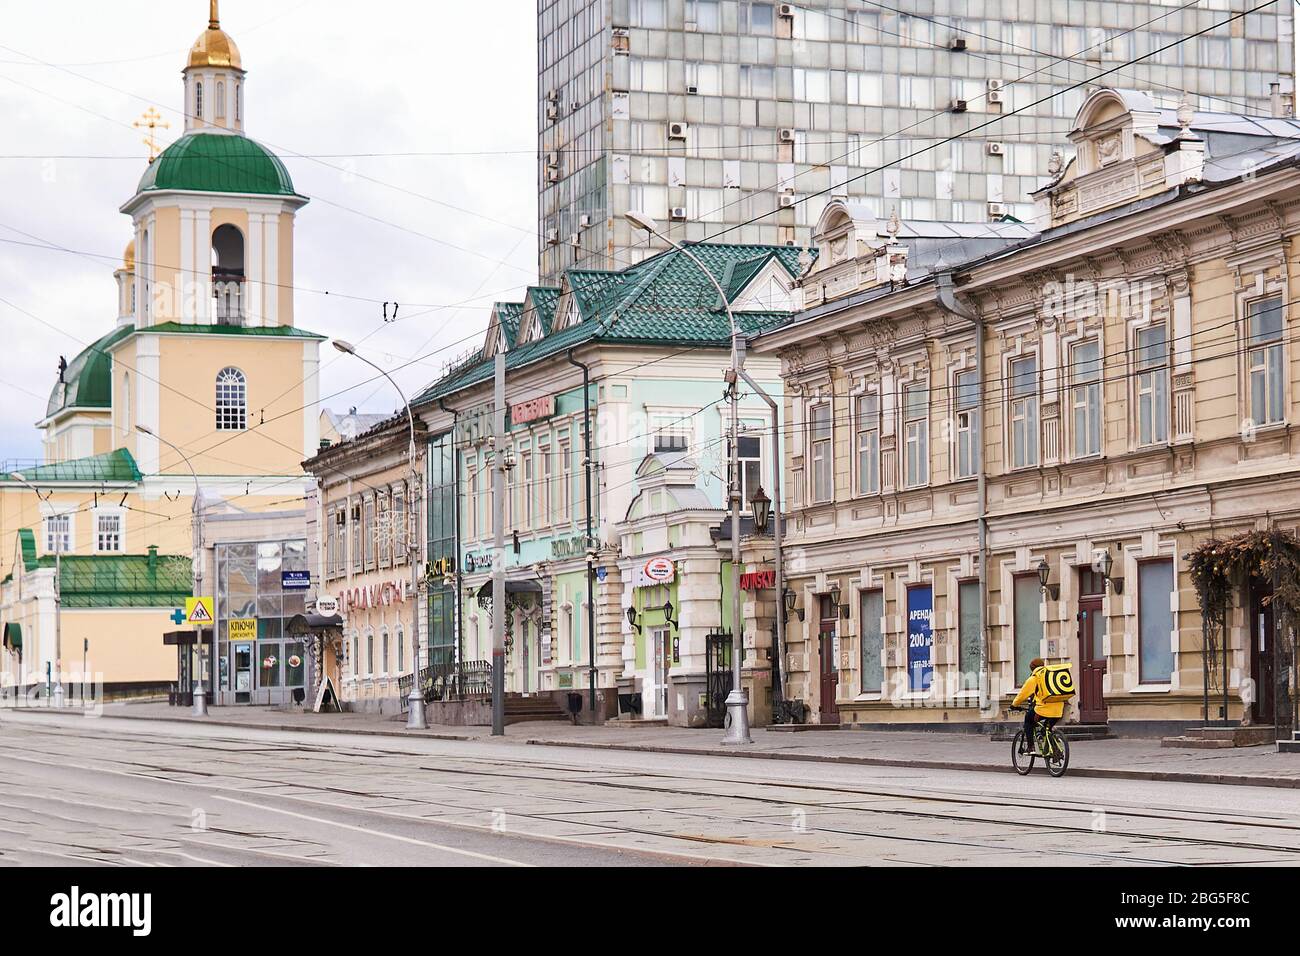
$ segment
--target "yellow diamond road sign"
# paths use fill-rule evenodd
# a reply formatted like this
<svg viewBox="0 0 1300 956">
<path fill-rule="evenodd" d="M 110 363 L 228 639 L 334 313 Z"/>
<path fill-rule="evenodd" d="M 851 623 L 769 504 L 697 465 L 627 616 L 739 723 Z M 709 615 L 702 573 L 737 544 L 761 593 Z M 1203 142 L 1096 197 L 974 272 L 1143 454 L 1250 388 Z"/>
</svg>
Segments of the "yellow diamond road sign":
<svg viewBox="0 0 1300 956">
<path fill-rule="evenodd" d="M 187 623 L 194 625 L 209 625 L 214 623 L 213 604 L 213 597 L 208 596 L 204 597 L 192 597 L 186 598 L 185 614 Z"/>
</svg>

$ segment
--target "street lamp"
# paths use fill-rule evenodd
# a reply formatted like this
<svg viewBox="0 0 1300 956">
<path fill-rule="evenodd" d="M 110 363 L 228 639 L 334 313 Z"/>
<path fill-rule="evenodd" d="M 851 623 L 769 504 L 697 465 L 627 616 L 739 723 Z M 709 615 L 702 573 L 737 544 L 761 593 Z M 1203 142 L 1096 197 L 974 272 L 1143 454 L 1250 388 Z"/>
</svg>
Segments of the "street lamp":
<svg viewBox="0 0 1300 956">
<path fill-rule="evenodd" d="M 419 633 L 419 533 L 409 536 L 408 550 L 412 576 L 412 595 L 415 605 L 412 633 L 414 659 L 412 688 L 408 696 L 408 711 L 407 730 L 424 730 L 428 728 L 421 683 L 421 651 Z M 332 345 L 339 352 L 353 356 L 373 368 L 386 378 L 401 397 L 407 416 L 410 435 L 408 453 L 408 461 L 411 477 L 411 493 L 414 513 L 418 515 L 418 510 L 415 506 L 421 486 L 420 478 L 416 466 L 416 440 L 413 413 L 405 394 L 388 372 L 358 353 L 353 345 L 344 340 L 334 338 Z"/>
<path fill-rule="evenodd" d="M 719 294 L 729 322 L 731 342 L 731 363 L 725 378 L 730 389 L 731 417 L 729 504 L 731 520 L 732 564 L 731 572 L 733 649 L 733 687 L 727 698 L 727 731 L 722 744 L 752 744 L 749 728 L 748 696 L 743 686 L 742 666 L 744 653 L 739 576 L 740 554 L 740 507 L 738 439 L 739 435 L 738 380 L 741 376 L 757 391 L 761 391 L 753 381 L 743 373 L 743 341 L 725 290 L 709 270 L 690 249 L 662 234 L 652 218 L 639 211 L 626 211 L 625 218 L 635 228 L 656 236 L 690 259 L 707 278 Z M 778 544 L 777 558 L 778 574 L 780 565 Z M 766 398 L 775 412 L 775 403 Z M 774 443 L 773 458 L 778 457 Z"/>
<path fill-rule="evenodd" d="M 204 562 L 203 539 L 203 514 L 200 505 L 200 484 L 197 474 L 189 457 L 178 447 L 143 424 L 135 424 L 136 430 L 161 442 L 180 455 L 191 472 L 195 487 L 192 503 L 192 527 L 196 540 L 196 562 L 194 567 L 195 597 L 203 597 L 203 572 Z M 196 717 L 204 717 L 208 716 L 204 675 L 204 654 L 202 638 L 202 626 L 198 630 L 198 685 L 194 692 L 192 707 L 192 715 Z M 215 620 L 213 624 L 215 638 Z"/>
<path fill-rule="evenodd" d="M 1124 581 L 1123 578 L 1111 578 L 1111 572 L 1113 567 L 1114 561 L 1113 557 L 1108 549 L 1103 554 L 1101 561 L 1101 573 L 1107 585 L 1117 594 L 1123 594 Z"/>
<path fill-rule="evenodd" d="M 1040 561 L 1036 568 L 1042 592 L 1054 601 L 1059 599 L 1059 594 L 1060 588 L 1059 584 L 1049 584 L 1051 567 L 1044 556 Z"/>
<path fill-rule="evenodd" d="M 630 626 L 640 634 L 641 629 L 637 622 L 637 611 L 634 607 L 629 606 L 625 611 L 626 618 Z"/>
<path fill-rule="evenodd" d="M 765 494 L 760 486 L 751 497 L 750 505 L 753 513 L 755 530 L 759 534 L 765 534 L 768 528 L 771 511 L 771 499 Z"/>
<path fill-rule="evenodd" d="M 62 534 L 54 535 L 55 571 L 55 584 L 54 588 L 55 602 L 55 669 L 54 686 L 52 690 L 55 708 L 61 708 L 64 700 L 64 691 L 61 679 L 62 658 L 61 651 L 61 614 L 62 610 L 61 589 L 61 574 Z M 9 476 L 11 480 L 21 483 L 36 495 L 38 502 L 41 500 L 39 491 L 21 472 L 13 471 Z M 62 517 L 64 513 L 59 511 L 51 504 L 53 517 Z"/>
</svg>

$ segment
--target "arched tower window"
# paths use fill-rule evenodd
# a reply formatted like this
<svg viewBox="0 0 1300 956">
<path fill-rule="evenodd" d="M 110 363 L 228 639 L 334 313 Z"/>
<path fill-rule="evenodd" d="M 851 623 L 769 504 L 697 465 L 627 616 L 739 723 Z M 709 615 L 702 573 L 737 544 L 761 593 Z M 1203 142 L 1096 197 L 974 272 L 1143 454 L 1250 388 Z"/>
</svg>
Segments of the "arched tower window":
<svg viewBox="0 0 1300 956">
<path fill-rule="evenodd" d="M 131 383 L 129 372 L 123 374 L 122 385 L 121 418 L 121 430 L 124 437 L 128 437 L 133 429 Z"/>
<path fill-rule="evenodd" d="M 203 115 L 203 85 L 201 80 L 197 80 L 195 86 L 195 103 L 194 114 L 196 119 L 202 119 Z"/>
<path fill-rule="evenodd" d="M 213 313 L 217 324 L 230 325 L 242 325 L 244 318 L 242 299 L 244 277 L 244 237 L 238 228 L 228 223 L 217 227 L 212 236 L 212 271 L 214 306 Z"/>
<path fill-rule="evenodd" d="M 241 121 L 241 83 L 235 83 L 234 108 L 234 117 L 237 123 Z"/>
<path fill-rule="evenodd" d="M 216 379 L 216 429 L 220 431 L 229 430 L 244 430 L 247 426 L 247 388 L 245 375 L 238 368 L 226 367 L 219 372 Z"/>
<path fill-rule="evenodd" d="M 226 114 L 225 103 L 225 86 L 223 82 L 218 81 L 216 85 L 216 95 L 214 107 L 215 109 L 215 116 L 220 119 L 224 119 Z"/>
</svg>

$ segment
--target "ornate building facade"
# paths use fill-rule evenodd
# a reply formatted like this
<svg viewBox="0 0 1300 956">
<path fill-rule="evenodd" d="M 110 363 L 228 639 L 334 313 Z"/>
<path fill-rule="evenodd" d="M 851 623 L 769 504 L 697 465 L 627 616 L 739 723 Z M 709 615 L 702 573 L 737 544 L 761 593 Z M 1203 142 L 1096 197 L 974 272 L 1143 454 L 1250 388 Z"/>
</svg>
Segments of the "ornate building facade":
<svg viewBox="0 0 1300 956">
<path fill-rule="evenodd" d="M 1294 424 L 1300 414 L 1300 375 L 1291 334 L 1300 214 L 1300 122 L 1159 108 L 1142 92 L 1100 89 L 1084 102 L 1069 133 L 1078 155 L 1066 164 L 1055 154 L 1047 183 L 1037 193 L 1043 231 L 994 226 L 977 232 L 951 224 L 880 222 L 843 201 L 830 204 L 817 227 L 818 260 L 801 280 L 805 308 L 790 325 L 757 339 L 757 352 L 780 355 L 786 384 L 792 529 L 787 561 L 799 621 L 791 621 L 786 664 L 792 695 L 805 700 L 813 720 L 861 725 L 973 726 L 999 717 L 1035 657 L 1073 662 L 1082 687 L 1073 719 L 1135 733 L 1164 731 L 1217 718 L 1226 698 L 1229 718 L 1281 723 L 1294 697 L 1273 671 L 1274 624 L 1267 582 L 1251 576 L 1239 588 L 1227 619 L 1225 656 L 1209 655 L 1188 557 L 1200 545 L 1254 530 L 1294 530 L 1300 520 Z"/>
</svg>

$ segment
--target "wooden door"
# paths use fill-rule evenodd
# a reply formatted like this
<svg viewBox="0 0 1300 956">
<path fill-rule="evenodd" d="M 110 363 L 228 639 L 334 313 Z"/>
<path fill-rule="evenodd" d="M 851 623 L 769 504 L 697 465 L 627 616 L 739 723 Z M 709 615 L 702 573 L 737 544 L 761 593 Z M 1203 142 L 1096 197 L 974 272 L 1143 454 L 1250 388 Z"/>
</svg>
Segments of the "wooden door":
<svg viewBox="0 0 1300 956">
<path fill-rule="evenodd" d="M 836 701 L 838 681 L 837 639 L 838 609 L 828 595 L 821 598 L 821 618 L 818 643 L 820 682 L 820 724 L 838 724 L 840 718 Z"/>
<path fill-rule="evenodd" d="M 1107 668 L 1107 661 L 1103 651 L 1103 639 L 1105 632 L 1105 622 L 1102 612 L 1102 596 L 1085 596 L 1080 599 L 1078 618 L 1078 629 L 1081 669 L 1079 705 L 1079 720 L 1084 723 L 1106 723 L 1107 711 L 1103 690 L 1104 678 Z"/>
<path fill-rule="evenodd" d="M 1271 593 L 1271 587 L 1263 584 L 1251 588 L 1251 653 L 1250 658 L 1251 676 L 1254 683 L 1254 695 L 1251 716 L 1252 724 L 1267 725 L 1274 723 L 1274 670 L 1273 666 L 1274 648 L 1274 616 L 1272 604 L 1264 604 Z"/>
</svg>

